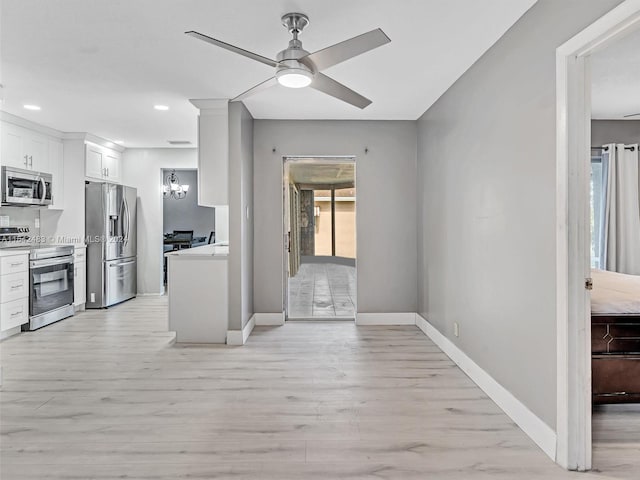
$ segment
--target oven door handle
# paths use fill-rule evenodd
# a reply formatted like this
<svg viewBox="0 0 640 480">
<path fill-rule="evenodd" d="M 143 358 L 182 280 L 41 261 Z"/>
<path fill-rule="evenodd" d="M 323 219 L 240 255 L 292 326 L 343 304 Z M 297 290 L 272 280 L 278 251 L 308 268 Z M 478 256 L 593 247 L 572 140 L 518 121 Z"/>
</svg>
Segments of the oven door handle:
<svg viewBox="0 0 640 480">
<path fill-rule="evenodd" d="M 52 259 L 32 260 L 30 263 L 30 269 L 45 267 L 58 265 L 65 264 L 74 264 L 73 256 L 69 257 L 58 259 Z"/>
</svg>

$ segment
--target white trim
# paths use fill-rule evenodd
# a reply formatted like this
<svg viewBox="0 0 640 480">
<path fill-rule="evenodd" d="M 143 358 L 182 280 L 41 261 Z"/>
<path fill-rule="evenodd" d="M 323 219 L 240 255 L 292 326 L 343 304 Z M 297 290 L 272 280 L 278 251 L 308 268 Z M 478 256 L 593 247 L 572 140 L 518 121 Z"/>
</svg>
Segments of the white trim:
<svg viewBox="0 0 640 480">
<path fill-rule="evenodd" d="M 21 333 L 21 326 L 19 325 L 20 326 L 13 327 L 4 331 L 0 332 L 0 340 L 4 340 L 11 337 Z"/>
<path fill-rule="evenodd" d="M 49 127 L 47 127 L 31 121 L 4 111 L 0 111 L 0 120 L 9 123 L 55 138 L 62 139 L 64 134 L 60 131 Z"/>
<path fill-rule="evenodd" d="M 227 330 L 227 339 L 226 343 L 229 345 L 244 345 L 249 337 L 252 331 L 255 326 L 255 316 L 252 316 L 243 328 L 242 330 Z"/>
<path fill-rule="evenodd" d="M 557 443 L 556 462 L 567 469 L 586 470 L 591 469 L 591 379 L 590 310 L 588 293 L 584 288 L 584 278 L 589 275 L 589 229 L 587 209 L 589 201 L 587 184 L 590 141 L 590 76 L 588 56 L 640 26 L 640 0 L 626 0 L 562 45 L 556 50 L 556 85 L 557 165 L 556 225 L 557 345 Z"/>
<path fill-rule="evenodd" d="M 377 325 L 415 325 L 415 313 L 403 312 L 396 313 L 357 313 L 355 323 L 360 326 Z"/>
<path fill-rule="evenodd" d="M 532 412 L 522 403 L 448 339 L 419 314 L 415 314 L 415 324 L 421 330 L 481 389 L 545 452 L 551 459 L 555 459 L 556 447 L 556 435 L 554 430 Z"/>
<path fill-rule="evenodd" d="M 255 320 L 255 326 L 281 326 L 285 324 L 285 318 L 284 313 L 255 313 L 252 318 Z"/>
</svg>

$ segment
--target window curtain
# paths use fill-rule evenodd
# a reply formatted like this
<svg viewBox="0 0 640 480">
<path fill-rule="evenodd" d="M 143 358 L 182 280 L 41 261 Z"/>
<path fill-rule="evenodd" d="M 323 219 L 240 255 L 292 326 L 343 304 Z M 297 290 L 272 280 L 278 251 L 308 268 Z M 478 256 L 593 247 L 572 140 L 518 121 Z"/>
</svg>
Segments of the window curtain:
<svg viewBox="0 0 640 480">
<path fill-rule="evenodd" d="M 607 166 L 606 196 L 604 226 L 603 265 L 606 270 L 635 275 L 640 275 L 640 174 L 638 150 L 638 145 L 611 144 L 606 146 L 605 152 L 603 159 Z"/>
</svg>

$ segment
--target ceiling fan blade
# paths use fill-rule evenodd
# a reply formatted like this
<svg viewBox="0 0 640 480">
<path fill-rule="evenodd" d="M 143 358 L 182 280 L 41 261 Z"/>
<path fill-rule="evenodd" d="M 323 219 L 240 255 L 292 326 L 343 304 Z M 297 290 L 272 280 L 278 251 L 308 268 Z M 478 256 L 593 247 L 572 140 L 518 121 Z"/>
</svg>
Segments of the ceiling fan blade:
<svg viewBox="0 0 640 480">
<path fill-rule="evenodd" d="M 635 114 L 624 115 L 623 119 L 624 118 L 628 118 L 638 116 L 640 116 L 640 113 L 637 113 Z"/>
<path fill-rule="evenodd" d="M 195 31 L 187 31 L 185 34 L 211 44 L 225 49 L 273 67 L 278 67 L 278 62 L 235 46 L 213 38 Z"/>
<path fill-rule="evenodd" d="M 317 73 L 309 87 L 313 88 L 357 107 L 363 109 L 372 103 L 370 100 L 329 77 L 321 73 Z"/>
<path fill-rule="evenodd" d="M 273 77 L 266 80 L 244 92 L 232 99 L 231 101 L 240 101 L 255 94 L 267 89 L 277 84 L 277 78 Z"/>
<path fill-rule="evenodd" d="M 301 61 L 310 60 L 319 71 L 347 60 L 383 45 L 391 41 L 382 30 L 379 28 L 310 54 L 300 59 Z"/>
</svg>

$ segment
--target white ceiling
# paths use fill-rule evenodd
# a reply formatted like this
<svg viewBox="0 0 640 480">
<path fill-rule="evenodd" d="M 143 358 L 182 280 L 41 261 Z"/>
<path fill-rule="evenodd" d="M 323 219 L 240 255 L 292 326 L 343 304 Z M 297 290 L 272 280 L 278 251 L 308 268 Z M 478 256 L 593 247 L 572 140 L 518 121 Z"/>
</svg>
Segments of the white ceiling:
<svg viewBox="0 0 640 480">
<path fill-rule="evenodd" d="M 188 98 L 231 98 L 274 74 L 270 67 L 183 35 L 186 30 L 195 30 L 271 58 L 286 46 L 290 36 L 280 22 L 281 14 L 296 10 L 308 14 L 311 22 L 301 37 L 305 48 L 312 52 L 380 26 L 393 42 L 324 71 L 328 75 L 371 99 L 374 103 L 362 111 L 311 89 L 291 90 L 279 86 L 245 101 L 255 118 L 304 119 L 416 119 L 524 13 L 536 0 L 134 0 L 1 0 L 2 79 L 5 99 L 3 110 L 62 131 L 86 131 L 113 140 L 124 139 L 126 147 L 167 147 L 167 140 L 196 140 L 196 109 L 188 103 Z M 22 106 L 28 103 L 42 106 L 39 112 L 26 111 Z M 171 106 L 168 112 L 154 111 L 154 103 Z"/>
<path fill-rule="evenodd" d="M 313 163 L 295 162 L 288 165 L 289 171 L 289 179 L 297 184 L 311 185 L 314 184 L 324 185 L 345 184 L 349 182 L 353 183 L 355 179 L 355 162 L 341 163 L 334 162 L 330 163 L 318 163 L 321 159 L 316 159 Z"/>
<path fill-rule="evenodd" d="M 624 119 L 624 115 L 640 113 L 640 31 L 636 31 L 592 56 L 592 117 L 596 119 Z M 629 120 L 640 120 L 640 116 L 629 118 Z"/>
</svg>

